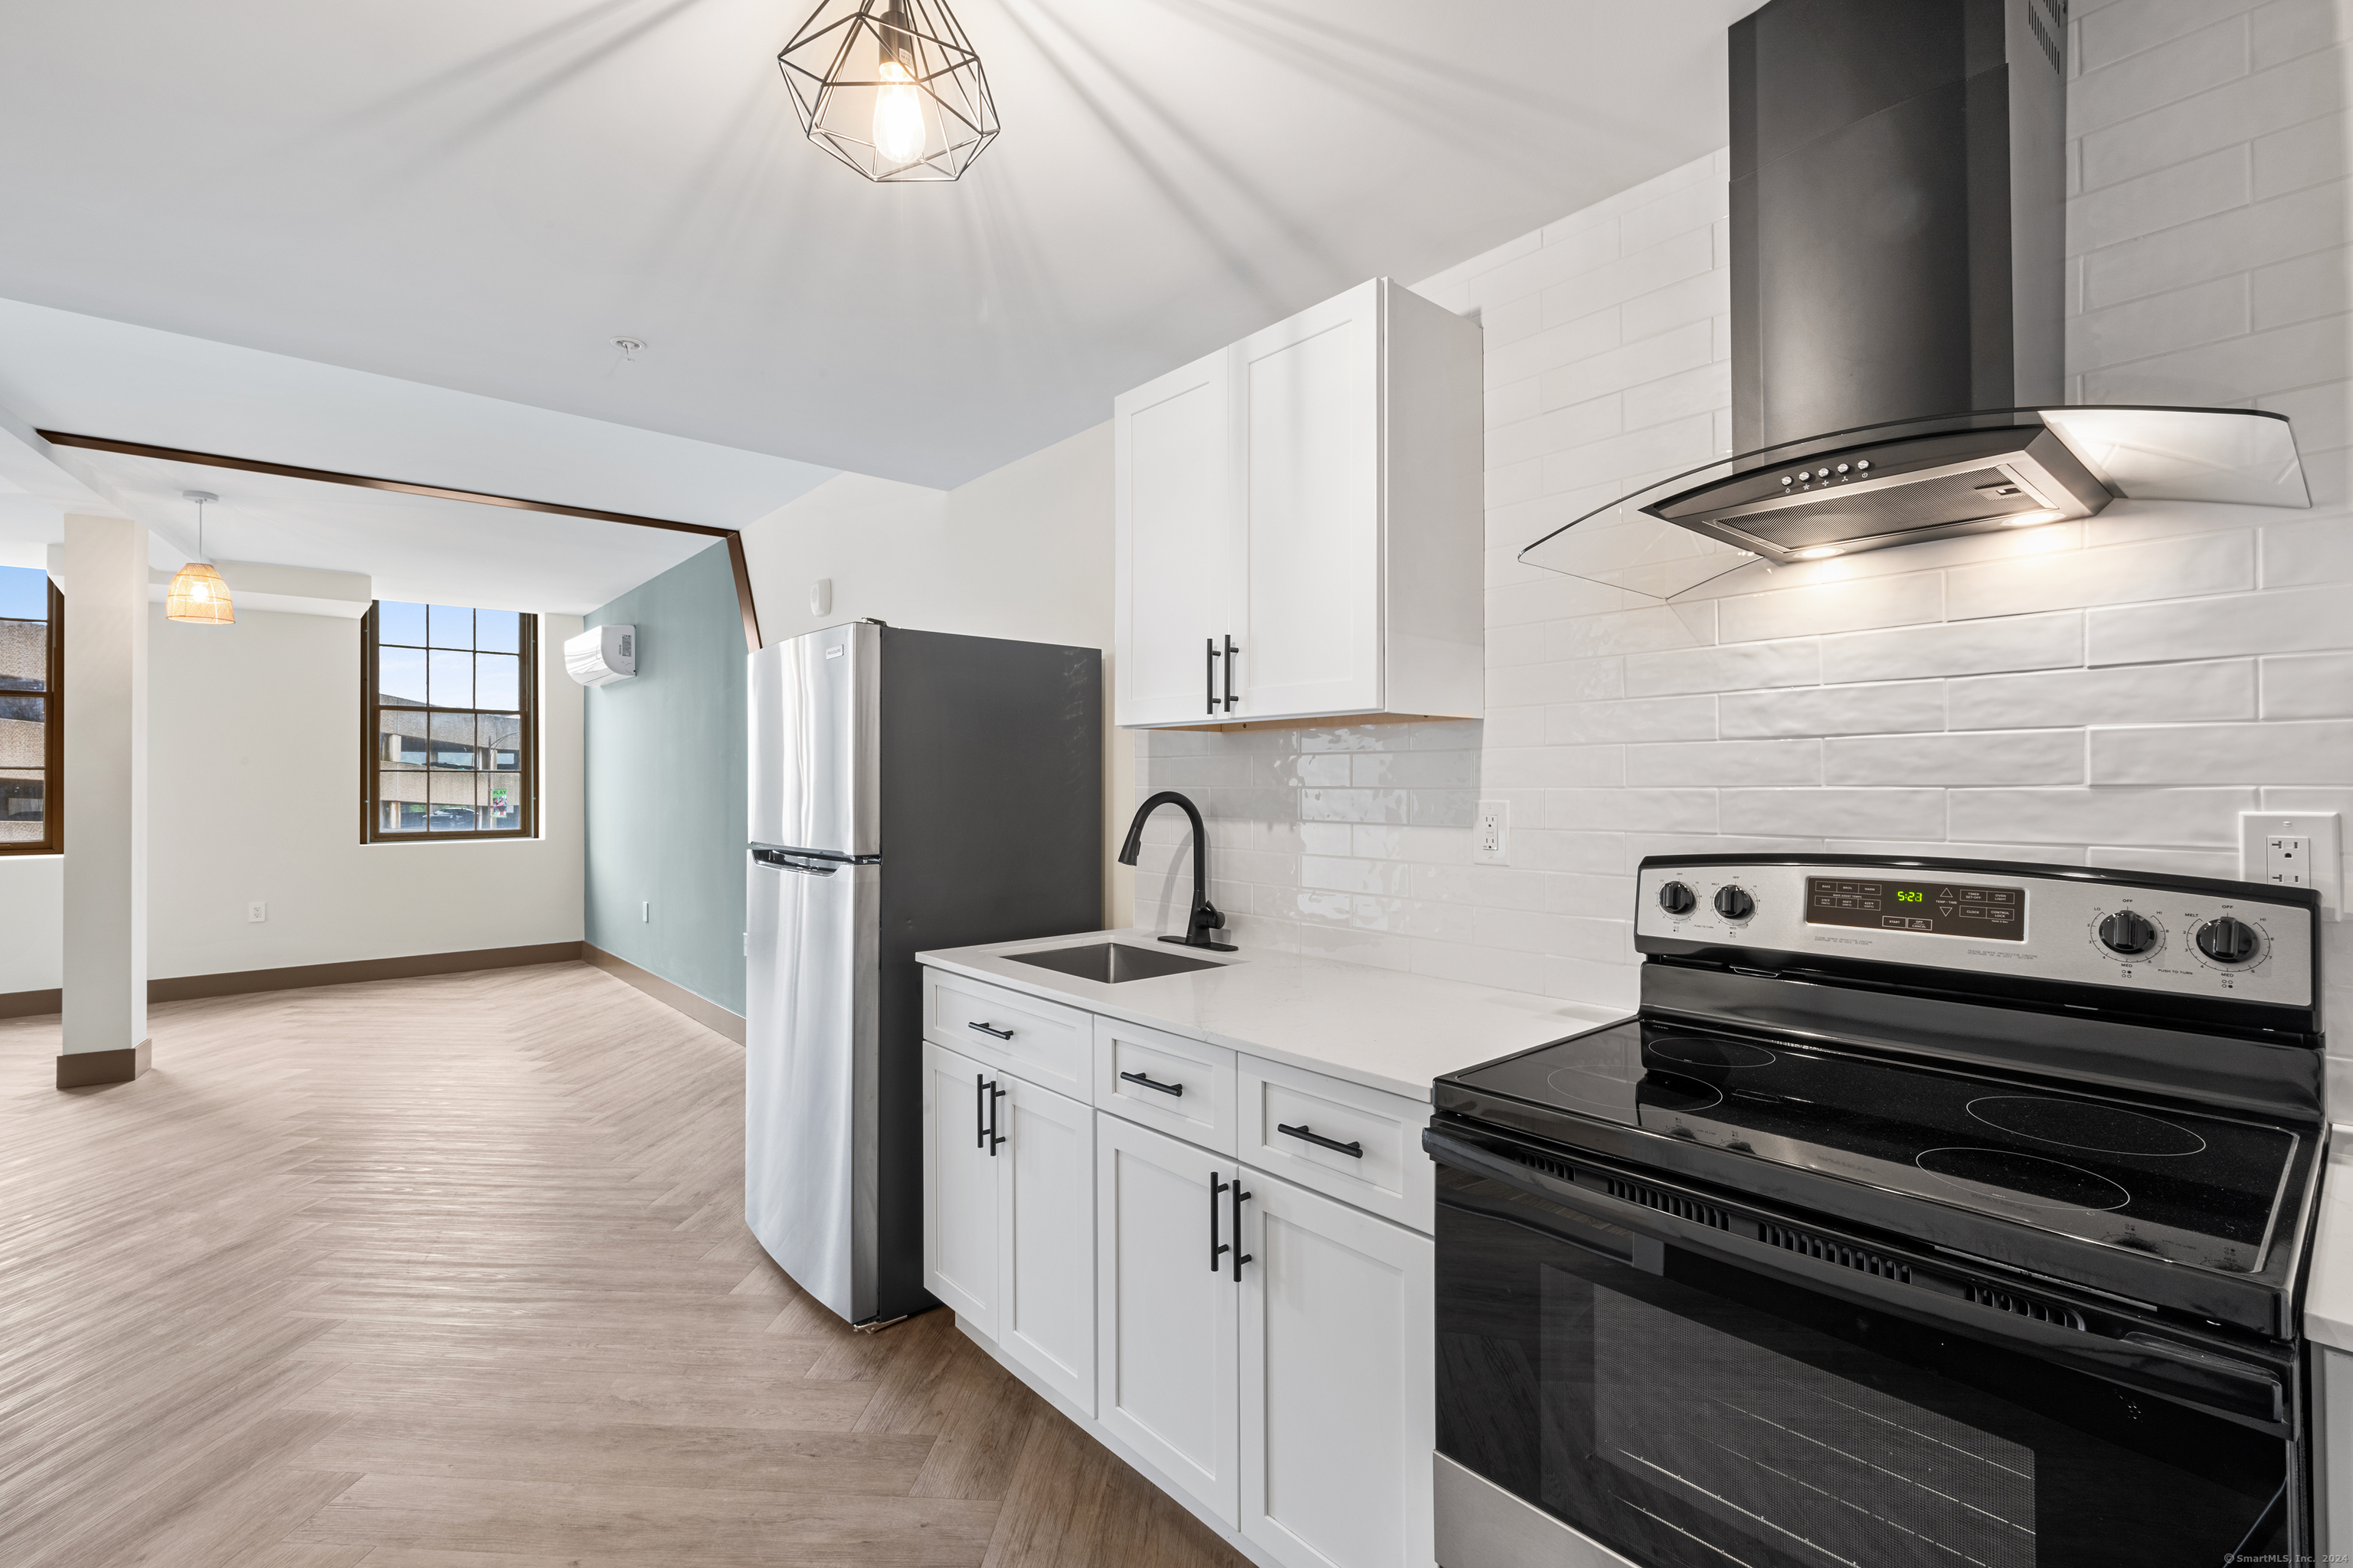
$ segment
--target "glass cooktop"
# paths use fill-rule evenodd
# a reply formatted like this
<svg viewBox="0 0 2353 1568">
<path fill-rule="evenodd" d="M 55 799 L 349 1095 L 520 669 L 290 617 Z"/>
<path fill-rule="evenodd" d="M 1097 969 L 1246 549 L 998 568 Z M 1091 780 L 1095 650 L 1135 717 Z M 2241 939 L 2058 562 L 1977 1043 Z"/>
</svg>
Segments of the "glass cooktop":
<svg viewBox="0 0 2353 1568">
<path fill-rule="evenodd" d="M 1468 1088 L 1846 1179 L 2084 1240 L 2230 1274 L 2261 1269 L 2297 1135 L 2282 1128 L 2010 1084 L 1859 1054 L 1631 1021 L 1454 1076 Z"/>
</svg>

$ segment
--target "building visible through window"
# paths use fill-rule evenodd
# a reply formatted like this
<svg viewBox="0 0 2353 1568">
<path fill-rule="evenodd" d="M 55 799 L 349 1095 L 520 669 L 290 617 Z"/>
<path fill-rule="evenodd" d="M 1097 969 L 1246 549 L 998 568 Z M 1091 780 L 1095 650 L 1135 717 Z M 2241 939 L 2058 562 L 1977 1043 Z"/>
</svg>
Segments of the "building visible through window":
<svg viewBox="0 0 2353 1568">
<path fill-rule="evenodd" d="M 62 599 L 43 570 L 0 566 L 0 853 L 56 853 L 62 850 Z"/>
<path fill-rule="evenodd" d="M 533 698 L 536 684 L 535 617 L 510 611 L 379 600 L 364 619 L 364 838 L 377 842 L 444 837 L 522 836 L 535 832 L 536 778 Z"/>
</svg>

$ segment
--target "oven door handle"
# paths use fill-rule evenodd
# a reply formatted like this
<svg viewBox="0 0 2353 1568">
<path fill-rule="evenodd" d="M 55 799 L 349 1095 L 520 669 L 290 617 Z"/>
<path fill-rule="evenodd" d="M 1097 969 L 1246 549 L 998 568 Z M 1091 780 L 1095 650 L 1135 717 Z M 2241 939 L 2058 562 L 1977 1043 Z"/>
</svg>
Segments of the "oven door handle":
<svg viewBox="0 0 2353 1568">
<path fill-rule="evenodd" d="M 1425 1151 L 1440 1163 L 1488 1180 L 1546 1204 L 1621 1231 L 1629 1229 L 1618 1207 L 1579 1201 L 1582 1196 L 1520 1165 L 1434 1127 L 1425 1127 L 1421 1137 Z M 1571 1233 L 1565 1225 L 1546 1224 L 1541 1213 L 1513 1202 L 1486 1201 L 1440 1189 L 1439 1202 L 1531 1229 L 1550 1237 L 1658 1273 L 1662 1264 L 1662 1245 L 1659 1238 L 1634 1232 L 1625 1246 L 1610 1246 L 1616 1237 L 1583 1236 Z"/>
<path fill-rule="evenodd" d="M 1435 1125 L 1422 1133 L 1424 1150 L 1443 1165 L 1489 1181 L 1544 1205 L 1632 1233 L 1629 1248 L 1612 1253 L 1600 1237 L 1581 1237 L 1530 1204 L 1439 1190 L 1439 1203 L 1499 1220 L 1654 1273 L 1663 1272 L 1664 1236 L 1680 1247 L 1752 1271 L 1795 1266 L 1810 1290 L 1883 1309 L 1894 1308 L 1980 1332 L 1993 1309 L 1967 1305 L 1929 1280 L 1951 1277 L 1950 1291 L 1960 1291 L 1959 1280 L 1927 1263 L 1915 1266 L 1911 1286 L 1892 1286 L 1833 1269 L 1818 1274 L 1797 1258 L 1759 1258 L 1736 1245 L 1717 1245 L 1713 1237 L 1746 1240 L 1739 1233 L 1707 1232 L 1661 1214 L 1661 1234 L 1645 1234 L 1647 1212 L 1614 1199 L 1579 1193 L 1568 1182 L 1535 1171 Z M 2151 1393 L 2187 1401 L 2284 1435 L 2287 1429 L 2286 1391 L 2280 1373 L 2268 1367 L 2137 1331 L 2114 1338 L 2089 1332 L 2046 1339 L 2034 1326 L 2002 1316 L 2012 1333 L 2064 1351 L 2067 1359 L 2096 1375 L 2117 1376 Z"/>
</svg>

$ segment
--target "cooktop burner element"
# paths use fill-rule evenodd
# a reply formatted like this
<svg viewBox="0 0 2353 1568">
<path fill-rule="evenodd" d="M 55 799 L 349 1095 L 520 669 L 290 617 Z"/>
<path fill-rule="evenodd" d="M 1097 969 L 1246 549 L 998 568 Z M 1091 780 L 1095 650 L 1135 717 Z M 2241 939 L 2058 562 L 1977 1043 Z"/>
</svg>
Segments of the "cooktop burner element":
<svg viewBox="0 0 2353 1568">
<path fill-rule="evenodd" d="M 2017 1151 L 1978 1148 L 1956 1147 L 1927 1150 L 1914 1157 L 1916 1167 L 1962 1191 L 2000 1206 L 2018 1205 L 2032 1209 L 2070 1209 L 2094 1212 L 2120 1209 L 2131 1201 L 2131 1194 L 2119 1185 L 2081 1167 Z"/>
<path fill-rule="evenodd" d="M 1632 1020 L 1452 1076 L 1466 1088 L 1744 1157 L 1791 1166 L 2074 1238 L 2221 1273 L 2244 1274 L 2262 1269 L 2299 1135 L 2280 1127 L 2064 1093 L 2041 1093 L 1928 1062 L 1868 1051 Z M 1740 1182 L 1736 1163 L 1720 1180 Z"/>
<path fill-rule="evenodd" d="M 1686 1065 L 1704 1067 L 1749 1067 L 1768 1065 L 1778 1059 L 1774 1053 L 1762 1047 L 1736 1042 L 1694 1037 L 1668 1036 L 1646 1042 L 1644 1049 L 1647 1054 Z"/>
<path fill-rule="evenodd" d="M 2000 1130 L 2058 1146 L 2097 1152 L 2179 1158 L 2201 1152 L 2207 1146 L 2205 1139 L 2179 1124 L 2120 1107 L 2041 1097 L 1997 1096 L 1970 1102 L 1967 1111 L 1973 1118 Z"/>
</svg>

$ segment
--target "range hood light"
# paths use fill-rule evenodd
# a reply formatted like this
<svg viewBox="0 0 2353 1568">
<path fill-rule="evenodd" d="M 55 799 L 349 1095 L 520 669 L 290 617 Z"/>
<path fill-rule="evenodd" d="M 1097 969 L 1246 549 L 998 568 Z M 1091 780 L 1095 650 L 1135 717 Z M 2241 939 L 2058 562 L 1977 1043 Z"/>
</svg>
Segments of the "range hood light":
<svg viewBox="0 0 2353 1568">
<path fill-rule="evenodd" d="M 2063 520 L 2066 514 L 2055 509 L 2042 509 L 2022 514 L 2004 519 L 2004 526 L 2013 528 L 2031 526 Z"/>
<path fill-rule="evenodd" d="M 1799 549 L 1792 552 L 1793 559 L 1807 561 L 1824 559 L 1840 556 L 1845 553 L 1841 547 L 1826 546 Z"/>
</svg>

